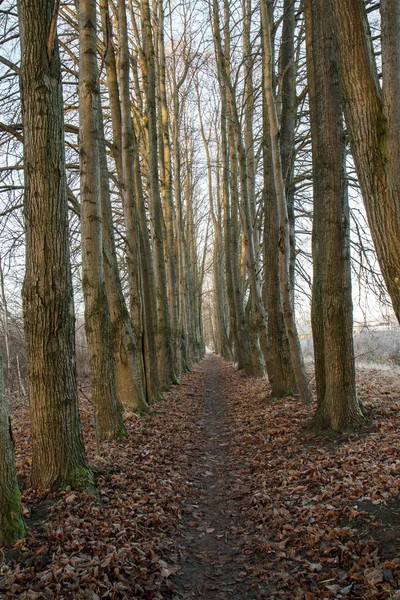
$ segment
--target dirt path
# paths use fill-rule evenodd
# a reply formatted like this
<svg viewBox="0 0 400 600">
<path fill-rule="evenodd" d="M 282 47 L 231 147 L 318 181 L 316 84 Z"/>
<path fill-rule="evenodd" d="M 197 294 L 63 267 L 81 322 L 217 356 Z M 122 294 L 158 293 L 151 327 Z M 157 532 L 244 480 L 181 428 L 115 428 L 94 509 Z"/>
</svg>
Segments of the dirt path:
<svg viewBox="0 0 400 600">
<path fill-rule="evenodd" d="M 361 600 L 400 599 L 400 446 L 400 388 L 397 374 L 371 370 L 358 370 L 358 392 L 369 410 L 369 423 L 358 433 L 317 438 L 299 435 L 311 418 L 315 406 L 302 406 L 296 398 L 269 399 L 267 380 L 247 377 L 217 356 L 210 356 L 181 377 L 181 385 L 172 386 L 163 399 L 141 417 L 132 414 L 125 421 L 128 434 L 124 441 L 104 442 L 98 457 L 93 419 L 93 407 L 82 397 L 80 409 L 88 457 L 96 475 L 97 495 L 67 490 L 55 493 L 39 492 L 28 487 L 31 460 L 28 406 L 23 398 L 12 404 L 12 419 L 27 534 L 10 552 L 0 552 L 0 600 L 194 600 L 336 600 L 343 597 Z"/>
<path fill-rule="evenodd" d="M 252 575 L 254 556 L 248 556 L 246 550 L 249 545 L 249 533 L 246 529 L 245 512 L 249 504 L 246 482 L 248 475 L 234 459 L 232 448 L 233 440 L 229 412 L 230 399 L 225 392 L 230 371 L 219 357 L 210 356 L 200 365 L 199 370 L 202 376 L 198 393 L 202 391 L 203 413 L 200 432 L 196 440 L 186 450 L 190 454 L 192 494 L 185 502 L 184 508 L 185 516 L 180 525 L 180 534 L 177 541 L 181 557 L 180 569 L 174 580 L 178 588 L 178 598 L 252 599 L 266 597 L 267 589 Z"/>
</svg>

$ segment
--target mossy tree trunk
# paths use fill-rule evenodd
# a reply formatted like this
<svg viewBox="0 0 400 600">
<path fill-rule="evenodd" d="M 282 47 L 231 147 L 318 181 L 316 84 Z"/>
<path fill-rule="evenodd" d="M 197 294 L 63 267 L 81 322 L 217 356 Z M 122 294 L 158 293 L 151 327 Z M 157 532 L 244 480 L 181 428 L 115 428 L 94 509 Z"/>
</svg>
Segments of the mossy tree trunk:
<svg viewBox="0 0 400 600">
<path fill-rule="evenodd" d="M 14 445 L 12 437 L 8 406 L 8 402 L 5 391 L 3 368 L 3 360 L 1 350 L 0 352 L 0 547 L 11 545 L 17 540 L 25 536 L 25 528 L 21 512 L 20 493 L 17 481 L 14 454 Z"/>
</svg>

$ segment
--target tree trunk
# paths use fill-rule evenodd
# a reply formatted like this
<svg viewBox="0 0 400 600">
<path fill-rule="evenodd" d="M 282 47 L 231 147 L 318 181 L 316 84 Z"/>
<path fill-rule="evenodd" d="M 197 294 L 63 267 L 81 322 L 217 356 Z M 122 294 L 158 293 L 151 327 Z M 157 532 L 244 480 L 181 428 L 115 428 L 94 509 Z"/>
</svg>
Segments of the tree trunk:
<svg viewBox="0 0 400 600">
<path fill-rule="evenodd" d="M 178 330 L 178 354 L 181 360 L 180 367 L 183 373 L 188 370 L 190 362 L 189 358 L 186 319 L 186 307 L 187 303 L 186 292 L 186 269 L 184 253 L 184 231 L 182 201 L 181 170 L 181 152 L 179 136 L 179 115 L 180 111 L 179 100 L 179 85 L 176 79 L 175 68 L 173 75 L 174 78 L 172 96 L 173 112 L 173 137 L 174 159 L 174 184 L 177 226 L 176 245 L 176 250 L 178 257 L 178 289 L 179 307 Z"/>
<path fill-rule="evenodd" d="M 313 155 L 313 279 L 312 318 L 318 406 L 309 429 L 317 430 L 332 429 L 336 431 L 349 430 L 360 425 L 363 420 L 362 409 L 356 393 L 352 311 L 349 214 L 346 171 L 346 147 L 342 118 L 337 72 L 333 57 L 332 32 L 326 6 L 322 6 L 318 0 L 306 0 L 306 22 L 307 64 Z"/>
<path fill-rule="evenodd" d="M 296 392 L 296 387 L 289 345 L 284 322 L 279 284 L 279 258 L 278 254 L 279 226 L 279 218 L 273 173 L 268 111 L 265 100 L 265 94 L 263 89 L 263 196 L 264 218 L 264 237 L 263 246 L 264 260 L 263 264 L 264 278 L 263 292 L 265 305 L 268 313 L 268 328 L 267 332 L 270 351 L 267 355 L 266 366 L 268 378 L 271 388 L 271 396 L 278 398 L 291 395 Z"/>
<path fill-rule="evenodd" d="M 171 145 L 169 119 L 169 108 L 167 103 L 164 28 L 164 13 L 163 0 L 157 0 L 158 24 L 159 58 L 158 63 L 159 117 L 161 135 L 159 139 L 160 153 L 160 171 L 162 175 L 160 180 L 166 231 L 165 240 L 166 248 L 168 296 L 170 311 L 171 337 L 175 373 L 179 374 L 180 357 L 177 356 L 180 351 L 178 338 L 179 301 L 178 297 L 177 268 L 175 245 L 175 211 L 173 201 L 172 171 Z"/>
<path fill-rule="evenodd" d="M 224 1 L 225 19 L 224 35 L 225 41 L 225 55 L 222 48 L 220 25 L 219 9 L 217 0 L 213 0 L 213 34 L 220 85 L 226 99 L 227 109 L 228 141 L 230 165 L 231 229 L 233 287 L 238 333 L 238 367 L 243 368 L 247 374 L 253 374 L 253 367 L 247 329 L 247 321 L 243 301 L 243 292 L 241 286 L 238 259 L 238 240 L 239 236 L 237 224 L 238 210 L 238 187 L 237 174 L 239 173 L 241 201 L 241 219 L 245 233 L 247 265 L 251 291 L 258 310 L 266 325 L 266 315 L 261 303 L 261 293 L 257 277 L 257 269 L 255 260 L 253 232 L 249 199 L 246 163 L 246 155 L 239 122 L 235 96 L 230 78 L 229 63 L 229 8 L 228 3 Z"/>
<path fill-rule="evenodd" d="M 229 310 L 229 330 L 230 348 L 235 359 L 238 360 L 239 346 L 238 329 L 236 308 L 234 299 L 233 284 L 232 246 L 231 215 L 229 188 L 229 158 L 227 137 L 226 100 L 224 90 L 220 87 L 221 99 L 221 153 L 222 187 L 223 219 L 224 243 L 225 273 L 226 281 L 226 292 Z"/>
<path fill-rule="evenodd" d="M 119 0 L 118 5 L 119 12 L 118 27 L 118 76 L 119 87 L 115 86 L 119 96 L 119 112 L 117 106 L 112 113 L 113 126 L 121 154 L 121 169 L 119 176 L 123 206 L 126 235 L 126 246 L 131 315 L 145 376 L 145 384 L 147 403 L 151 404 L 160 397 L 157 358 L 155 351 L 155 335 L 157 327 L 156 321 L 154 279 L 153 271 L 148 268 L 151 257 L 146 218 L 142 219 L 142 212 L 145 211 L 141 183 L 140 165 L 136 163 L 139 150 L 133 127 L 131 110 L 129 69 L 130 65 L 126 8 L 126 0 Z M 116 64 L 114 59 L 110 65 L 110 75 L 107 80 L 112 82 L 117 78 L 113 73 Z M 152 323 L 151 327 L 147 326 L 150 318 Z"/>
<path fill-rule="evenodd" d="M 144 387 L 144 373 L 141 352 L 139 355 L 137 340 L 131 319 L 126 304 L 119 274 L 113 227 L 113 220 L 109 184 L 109 178 L 103 128 L 102 112 L 100 109 L 99 114 L 100 152 L 100 165 L 101 187 L 100 191 L 102 219 L 103 249 L 105 280 L 108 304 L 110 316 L 111 338 L 113 353 L 117 394 L 120 405 L 126 411 L 143 411 L 147 405 Z"/>
<path fill-rule="evenodd" d="M 163 388 L 178 381 L 174 372 L 171 338 L 171 332 L 164 255 L 163 221 L 158 168 L 158 149 L 156 103 L 156 90 L 154 48 L 152 33 L 150 9 L 148 0 L 141 0 L 141 14 L 143 25 L 143 47 L 147 70 L 147 79 L 145 88 L 147 108 L 149 144 L 149 167 L 150 205 L 153 224 L 154 246 L 154 257 L 156 269 L 157 315 L 158 320 L 157 327 L 157 349 L 160 383 Z"/>
<path fill-rule="evenodd" d="M 0 291 L 4 314 L 3 320 L 4 324 L 4 339 L 6 351 L 7 369 L 7 388 L 9 392 L 13 392 L 13 376 L 12 365 L 11 352 L 10 341 L 9 320 L 8 305 L 6 296 L 4 278 L 3 269 L 0 257 Z"/>
<path fill-rule="evenodd" d="M 117 399 L 111 339 L 110 320 L 106 293 L 103 262 L 102 227 L 100 196 L 100 146 L 99 131 L 100 97 L 99 91 L 96 46 L 97 42 L 96 29 L 96 0 L 79 0 L 78 18 L 80 47 L 79 62 L 79 97 L 80 143 L 81 208 L 82 244 L 82 280 L 85 304 L 85 327 L 88 344 L 92 400 L 95 406 L 97 425 L 100 439 L 110 439 L 119 438 L 125 434 L 120 406 Z"/>
<path fill-rule="evenodd" d="M 25 186 L 24 207 L 26 234 L 26 269 L 23 290 L 23 302 L 32 440 L 32 466 L 31 483 L 34 488 L 89 487 L 93 485 L 93 477 L 87 466 L 79 417 L 76 378 L 74 312 L 70 262 L 67 205 L 67 188 L 65 171 L 63 107 L 59 55 L 56 35 L 48 53 L 49 34 L 54 16 L 55 3 L 48 0 L 18 0 L 21 47 L 21 70 L 20 75 L 24 140 L 24 170 Z"/>
<path fill-rule="evenodd" d="M 24 537 L 25 531 L 25 527 L 22 519 L 20 502 L 21 498 L 17 480 L 14 453 L 14 443 L 12 437 L 11 424 L 9 416 L 8 403 L 5 390 L 2 354 L 0 350 L 0 547 L 14 544 L 16 540 Z"/>
<path fill-rule="evenodd" d="M 230 357 L 228 337 L 225 321 L 225 316 L 223 294 L 223 286 L 224 280 L 222 270 L 222 240 L 221 223 L 216 214 L 214 207 L 214 198 L 211 157 L 209 145 L 211 134 L 211 127 L 208 138 L 205 133 L 202 115 L 202 110 L 198 86 L 196 86 L 197 90 L 200 129 L 203 141 L 206 156 L 207 166 L 208 195 L 210 211 L 213 225 L 214 235 L 213 268 L 214 300 L 214 310 L 216 321 L 218 337 L 218 347 L 217 352 L 221 354 L 225 359 Z M 219 189 L 217 189 L 216 196 L 218 202 Z"/>
<path fill-rule="evenodd" d="M 294 43 L 296 21 L 295 16 L 295 0 L 284 0 L 282 28 L 282 36 L 280 52 L 280 69 L 282 97 L 280 127 L 280 146 L 282 169 L 288 212 L 290 235 L 290 259 L 289 270 L 291 303 L 294 308 L 295 268 L 296 253 L 295 246 L 295 224 L 294 201 L 294 188 L 292 184 L 294 163 L 294 142 L 296 118 L 296 86 L 295 71 L 296 73 Z"/>
<path fill-rule="evenodd" d="M 275 100 L 272 87 L 272 56 L 270 26 L 267 4 L 267 0 L 261 0 L 261 12 L 262 38 L 264 57 L 263 73 L 264 81 L 266 102 L 268 110 L 273 170 L 275 189 L 278 204 L 279 222 L 279 276 L 280 290 L 286 331 L 290 345 L 292 362 L 295 375 L 297 388 L 303 403 L 309 403 L 313 400 L 308 382 L 300 342 L 294 317 L 290 294 L 290 233 L 280 154 L 279 147 L 279 134 Z"/>
<path fill-rule="evenodd" d="M 143 299 L 144 339 L 144 353 L 147 385 L 149 394 L 149 403 L 152 403 L 160 398 L 161 394 L 156 343 L 157 319 L 156 287 L 154 269 L 151 250 L 150 241 L 140 167 L 140 159 L 139 155 L 140 141 L 136 138 L 134 146 L 134 180 L 136 200 L 136 204 L 139 217 L 139 234 L 141 265 L 141 292 Z"/>
<path fill-rule="evenodd" d="M 399 167 L 400 129 L 399 70 L 400 53 L 398 33 L 400 7 L 396 0 L 385 0 L 382 4 L 382 41 L 383 97 L 376 70 L 363 0 L 331 0 L 332 18 L 335 33 L 343 106 L 352 151 L 379 264 L 397 317 L 400 323 L 400 171 Z"/>
</svg>

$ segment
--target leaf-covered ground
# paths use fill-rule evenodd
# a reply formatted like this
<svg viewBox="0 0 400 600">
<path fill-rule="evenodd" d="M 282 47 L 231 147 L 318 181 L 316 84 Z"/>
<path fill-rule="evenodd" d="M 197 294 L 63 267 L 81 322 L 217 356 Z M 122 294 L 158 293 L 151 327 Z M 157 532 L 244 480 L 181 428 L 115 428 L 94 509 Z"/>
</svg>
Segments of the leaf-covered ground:
<svg viewBox="0 0 400 600">
<path fill-rule="evenodd" d="M 358 392 L 369 408 L 369 424 L 358 434 L 322 437 L 300 436 L 314 409 L 301 406 L 296 399 L 270 400 L 266 381 L 246 377 L 214 355 L 182 377 L 180 386 L 174 386 L 149 414 L 139 417 L 132 415 L 127 424 L 129 435 L 122 444 L 102 444 L 101 457 L 96 456 L 91 406 L 83 399 L 81 408 L 89 457 L 96 471 L 97 497 L 70 491 L 50 495 L 29 490 L 30 445 L 27 407 L 22 400 L 13 400 L 13 423 L 28 535 L 11 550 L 0 552 L 0 598 L 9 599 L 163 599 L 183 600 L 192 598 L 239 599 L 400 598 L 400 453 L 399 434 L 400 376 L 395 371 L 363 370 L 359 372 Z"/>
</svg>

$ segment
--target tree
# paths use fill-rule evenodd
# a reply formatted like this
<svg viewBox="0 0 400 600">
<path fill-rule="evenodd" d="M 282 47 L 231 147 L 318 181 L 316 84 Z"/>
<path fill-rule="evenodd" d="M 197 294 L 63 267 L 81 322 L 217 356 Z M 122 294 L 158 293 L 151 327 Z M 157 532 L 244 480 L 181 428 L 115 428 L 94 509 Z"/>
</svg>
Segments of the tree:
<svg viewBox="0 0 400 600">
<path fill-rule="evenodd" d="M 294 317 L 290 291 L 290 229 L 282 171 L 281 156 L 279 150 L 279 133 L 275 99 L 273 91 L 272 74 L 272 58 L 271 31 L 267 0 L 261 0 L 261 15 L 263 58 L 263 71 L 266 106 L 268 111 L 274 185 L 278 205 L 279 225 L 279 281 L 284 321 L 291 352 L 292 363 L 298 391 L 303 402 L 308 404 L 313 399 L 308 383 L 296 323 Z"/>
<path fill-rule="evenodd" d="M 175 229 L 176 225 L 175 208 L 173 202 L 172 162 L 169 109 L 166 86 L 166 66 L 164 32 L 164 0 L 157 0 L 156 4 L 157 10 L 157 30 L 158 52 L 157 71 L 159 118 L 159 124 L 160 132 L 159 139 L 160 183 L 163 211 L 165 219 L 165 234 L 166 254 L 168 267 L 167 272 L 168 300 L 169 300 L 172 343 L 172 351 L 175 368 L 177 375 L 180 371 L 181 360 L 178 333 L 179 305 L 177 274 L 177 264 L 175 247 L 176 241 Z"/>
<path fill-rule="evenodd" d="M 25 181 L 24 204 L 26 236 L 26 269 L 23 290 L 23 303 L 32 440 L 32 468 L 31 479 L 33 487 L 57 489 L 67 485 L 74 487 L 93 486 L 92 472 L 87 467 L 78 410 L 75 359 L 74 309 L 71 278 L 67 208 L 67 188 L 65 170 L 63 108 L 59 55 L 56 31 L 57 3 L 52 0 L 18 0 L 21 47 L 21 66 L 20 77 L 24 142 L 24 175 Z"/>
<path fill-rule="evenodd" d="M 100 439 L 120 438 L 125 432 L 122 420 L 121 408 L 118 402 L 115 383 L 115 374 L 111 340 L 110 321 L 104 276 L 101 208 L 100 147 L 99 125 L 100 113 L 100 98 L 98 82 L 96 20 L 96 0 L 79 0 L 78 11 L 79 37 L 79 102 L 80 136 L 81 222 L 82 232 L 82 280 L 85 303 L 85 327 L 88 344 L 92 396 Z"/>
<path fill-rule="evenodd" d="M 265 351 L 267 371 L 272 397 L 284 397 L 297 392 L 289 345 L 284 322 L 279 281 L 279 264 L 277 246 L 279 235 L 279 216 L 273 172 L 269 115 L 265 95 L 265 87 L 263 83 L 262 88 L 262 101 L 263 131 L 262 140 L 263 162 L 263 182 L 262 197 L 264 217 L 263 246 L 263 296 L 268 315 L 268 324 L 267 333 L 269 352 Z M 289 224 L 293 219 L 293 186 L 290 185 L 292 168 L 291 161 L 293 150 L 292 146 L 293 122 L 292 78 L 294 69 L 292 52 L 293 42 L 292 19 L 293 19 L 291 6 L 284 12 L 285 50 L 282 54 L 283 72 L 281 130 L 282 134 L 280 147 L 282 159 L 282 167 L 285 178 L 285 190 L 288 203 Z M 294 272 L 293 246 L 291 242 L 290 265 L 290 297 L 293 302 Z M 268 7 L 272 21 L 273 15 L 273 5 L 271 3 Z"/>
<path fill-rule="evenodd" d="M 105 282 L 110 319 L 111 338 L 115 372 L 116 387 L 119 403 L 125 411 L 141 411 L 147 407 L 144 385 L 144 377 L 142 361 L 142 357 L 139 352 L 137 340 L 132 321 L 128 311 L 123 293 L 118 264 L 113 228 L 113 221 L 104 133 L 102 110 L 99 110 L 99 148 L 101 187 L 100 193 L 101 199 L 103 251 Z"/>
<path fill-rule="evenodd" d="M 148 0 L 141 0 L 141 12 L 143 35 L 143 50 L 146 67 L 146 75 L 145 90 L 148 125 L 149 165 L 150 203 L 153 225 L 154 256 L 156 276 L 157 308 L 157 349 L 160 383 L 163 388 L 172 383 L 178 382 L 174 371 L 170 319 L 168 304 L 167 286 L 165 265 L 163 224 L 163 216 L 160 191 L 158 164 L 158 145 L 156 99 L 156 81 L 154 47 L 152 32 L 150 8 Z"/>
<path fill-rule="evenodd" d="M 0 546 L 11 545 L 18 539 L 24 537 L 25 531 L 25 527 L 22 519 L 20 502 L 21 498 L 17 480 L 14 456 L 14 442 L 12 436 L 8 407 L 8 402 L 5 391 L 2 355 L 0 351 Z"/>
<path fill-rule="evenodd" d="M 239 236 L 236 227 L 238 204 L 237 178 L 240 183 L 240 213 L 243 232 L 243 249 L 245 253 L 250 291 L 255 308 L 261 320 L 261 328 L 262 334 L 266 340 L 267 316 L 262 300 L 260 280 L 254 238 L 254 227 L 251 215 L 251 198 L 249 194 L 246 150 L 244 143 L 234 89 L 230 76 L 229 59 L 229 43 L 228 18 L 226 19 L 224 31 L 225 43 L 225 54 L 222 46 L 218 0 L 213 0 L 212 9 L 214 43 L 217 65 L 227 113 L 227 122 L 228 128 L 227 137 L 231 170 L 230 185 L 231 215 L 230 219 L 231 231 L 230 239 L 233 251 L 232 271 L 233 279 L 233 289 L 237 319 L 240 365 L 249 374 L 253 374 L 253 366 L 248 331 L 245 332 L 247 321 L 243 305 L 243 293 L 239 281 L 237 257 L 237 247 Z M 228 8 L 225 2 L 226 14 Z"/>
<path fill-rule="evenodd" d="M 279 216 L 276 198 L 273 174 L 268 111 L 264 97 L 263 106 L 263 198 L 264 222 L 263 257 L 263 269 L 264 273 L 263 292 L 264 301 L 268 312 L 268 325 L 267 334 L 270 351 L 267 355 L 266 365 L 268 377 L 271 388 L 271 396 L 277 398 L 291 395 L 296 392 L 296 385 L 293 370 L 289 345 L 284 322 L 279 282 L 279 265 L 277 251 L 277 241 L 279 237 Z"/>
<path fill-rule="evenodd" d="M 333 45 L 331 23 L 327 9 L 316 0 L 307 0 L 305 5 L 306 22 L 307 66 L 311 120 L 313 167 L 313 271 L 312 316 L 316 382 L 318 406 L 310 429 L 318 430 L 331 429 L 341 431 L 359 426 L 363 421 L 362 408 L 356 393 L 353 342 L 353 330 L 350 261 L 350 236 L 346 165 L 346 147 L 336 66 L 333 57 Z"/>
<path fill-rule="evenodd" d="M 400 153 L 400 77 L 399 73 L 400 55 L 399 35 L 400 9 L 398 0 L 382 0 L 382 89 L 379 81 L 370 38 L 364 0 L 331 0 L 332 20 L 334 28 L 344 112 L 353 156 L 380 267 L 397 317 L 400 322 L 400 171 L 399 167 Z"/>
</svg>

